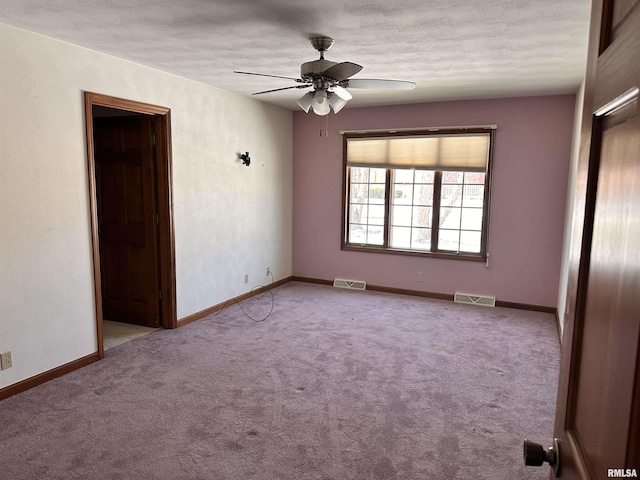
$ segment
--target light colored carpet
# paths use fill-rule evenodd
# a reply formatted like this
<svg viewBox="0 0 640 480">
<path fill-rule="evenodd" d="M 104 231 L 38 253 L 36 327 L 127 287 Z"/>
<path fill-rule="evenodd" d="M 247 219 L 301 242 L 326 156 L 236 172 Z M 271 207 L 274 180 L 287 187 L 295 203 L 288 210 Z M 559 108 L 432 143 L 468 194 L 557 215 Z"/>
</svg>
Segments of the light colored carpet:
<svg viewBox="0 0 640 480">
<path fill-rule="evenodd" d="M 246 318 L 237 304 L 229 305 L 223 312 L 174 330 L 162 329 L 111 349 L 105 359 L 0 402 L 2 478 L 17 480 L 75 479 L 218 480 L 548 480 L 549 467 L 525 467 L 522 463 L 523 438 L 549 445 L 552 438 L 560 350 L 553 314 L 455 304 L 451 302 L 368 291 L 356 292 L 295 282 L 274 289 L 274 312 L 260 324 Z M 253 318 L 263 318 L 271 309 L 270 295 L 241 303 Z"/>
</svg>

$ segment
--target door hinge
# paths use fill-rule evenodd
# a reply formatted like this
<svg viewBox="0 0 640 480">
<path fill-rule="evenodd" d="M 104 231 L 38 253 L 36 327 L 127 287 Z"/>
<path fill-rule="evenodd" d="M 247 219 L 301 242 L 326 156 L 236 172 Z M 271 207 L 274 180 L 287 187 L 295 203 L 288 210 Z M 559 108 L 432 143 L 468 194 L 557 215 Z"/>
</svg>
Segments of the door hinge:
<svg viewBox="0 0 640 480">
<path fill-rule="evenodd" d="M 155 148 L 156 144 L 156 134 L 154 133 L 153 132 L 151 137 L 152 139 L 152 144 Z"/>
<path fill-rule="evenodd" d="M 160 222 L 159 215 L 159 214 L 156 214 L 155 217 L 156 223 L 158 226 Z"/>
</svg>

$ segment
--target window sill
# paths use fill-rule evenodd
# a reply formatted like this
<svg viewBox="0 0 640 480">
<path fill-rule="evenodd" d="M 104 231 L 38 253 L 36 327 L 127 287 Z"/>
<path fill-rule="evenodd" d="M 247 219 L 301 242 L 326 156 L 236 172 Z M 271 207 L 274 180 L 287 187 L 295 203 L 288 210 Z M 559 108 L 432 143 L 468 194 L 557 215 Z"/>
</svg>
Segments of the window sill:
<svg viewBox="0 0 640 480">
<path fill-rule="evenodd" d="M 437 258 L 459 260 L 482 262 L 486 261 L 486 255 L 471 253 L 457 253 L 422 251 L 410 250 L 372 246 L 366 246 L 351 244 L 342 244 L 342 250 L 375 253 L 390 254 Z"/>
</svg>

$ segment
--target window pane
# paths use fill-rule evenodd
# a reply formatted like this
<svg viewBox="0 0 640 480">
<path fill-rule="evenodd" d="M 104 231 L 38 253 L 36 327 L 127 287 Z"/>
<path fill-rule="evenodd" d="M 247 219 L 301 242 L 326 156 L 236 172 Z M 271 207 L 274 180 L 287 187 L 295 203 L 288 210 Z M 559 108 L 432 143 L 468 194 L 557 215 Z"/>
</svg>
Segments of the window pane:
<svg viewBox="0 0 640 480">
<path fill-rule="evenodd" d="M 463 198 L 462 207 L 483 207 L 484 197 L 484 185 L 465 185 L 463 192 Z"/>
<path fill-rule="evenodd" d="M 485 181 L 485 173 L 477 172 L 465 172 L 464 175 L 464 183 L 467 184 L 480 184 L 484 185 Z"/>
<path fill-rule="evenodd" d="M 367 232 L 367 244 L 376 245 L 383 245 L 384 241 L 383 242 L 384 236 L 384 229 L 382 226 L 370 225 Z"/>
<path fill-rule="evenodd" d="M 385 190 L 385 184 L 371 184 L 369 187 L 369 195 L 368 199 L 369 203 L 374 204 L 384 204 Z"/>
<path fill-rule="evenodd" d="M 356 167 L 352 167 L 350 171 L 350 179 L 351 183 L 368 183 L 369 175 L 369 168 Z"/>
<path fill-rule="evenodd" d="M 479 253 L 481 250 L 481 232 L 462 231 L 461 234 L 460 251 L 475 253 Z"/>
<path fill-rule="evenodd" d="M 391 214 L 391 225 L 396 226 L 406 226 L 410 227 L 412 219 L 412 206 L 393 206 Z"/>
<path fill-rule="evenodd" d="M 354 204 L 352 203 L 350 207 L 350 214 L 349 219 L 350 223 L 355 224 L 366 224 L 368 221 L 368 206 L 363 204 Z"/>
<path fill-rule="evenodd" d="M 369 212 L 368 223 L 371 225 L 384 225 L 384 206 L 374 205 L 369 205 Z"/>
<path fill-rule="evenodd" d="M 390 246 L 394 248 L 411 248 L 411 228 L 405 227 L 391 227 L 391 232 Z"/>
<path fill-rule="evenodd" d="M 393 204 L 398 204 L 411 205 L 413 193 L 413 185 L 411 184 L 406 185 L 400 184 L 401 185 L 395 184 L 393 189 L 394 193 L 394 196 L 392 200 Z"/>
<path fill-rule="evenodd" d="M 414 196 L 413 203 L 416 205 L 426 205 L 430 206 L 433 205 L 433 185 L 427 185 L 416 185 L 414 191 Z"/>
<path fill-rule="evenodd" d="M 399 169 L 394 169 L 394 183 L 413 183 L 414 172 L 413 170 Z"/>
<path fill-rule="evenodd" d="M 385 200 L 386 180 L 386 169 L 374 169 L 362 167 L 354 167 L 349 170 L 350 185 L 349 224 L 347 242 L 357 244 L 365 245 L 369 244 L 384 245 Z"/>
<path fill-rule="evenodd" d="M 461 228 L 464 230 L 473 230 L 480 231 L 482 228 L 482 224 L 483 210 L 480 208 L 463 208 L 461 216 Z"/>
<path fill-rule="evenodd" d="M 463 189 L 462 185 L 446 185 L 442 184 L 441 203 L 442 206 L 459 206 L 461 205 Z"/>
<path fill-rule="evenodd" d="M 391 212 L 391 224 L 389 245 L 394 248 L 399 248 L 423 250 L 431 250 L 432 209 L 434 193 L 433 178 L 434 180 L 434 171 L 416 171 L 401 169 L 397 169 L 393 171 L 393 192 Z M 413 183 L 414 177 L 424 183 Z"/>
<path fill-rule="evenodd" d="M 451 251 L 459 251 L 459 238 L 460 230 L 448 230 L 440 229 L 439 233 L 438 242 L 438 249 L 442 250 Z"/>
<path fill-rule="evenodd" d="M 425 228 L 412 228 L 412 236 L 411 249 L 430 250 L 431 246 L 431 229 Z"/>
<path fill-rule="evenodd" d="M 363 203 L 367 202 L 368 194 L 368 185 L 355 184 L 354 186 L 352 183 L 350 192 L 351 196 L 351 202 Z"/>
<path fill-rule="evenodd" d="M 418 227 L 432 227 L 432 207 L 413 207 L 413 220 L 412 225 Z"/>
<path fill-rule="evenodd" d="M 440 227 L 448 229 L 460 229 L 461 209 L 459 208 L 444 207 L 440 209 L 440 221 L 439 223 Z"/>
<path fill-rule="evenodd" d="M 454 171 L 442 171 L 442 184 L 462 184 L 463 182 L 464 172 Z"/>
<path fill-rule="evenodd" d="M 417 170 L 415 173 L 415 183 L 433 183 L 434 181 L 434 171 L 426 170 Z"/>
<path fill-rule="evenodd" d="M 349 224 L 349 233 L 348 242 L 351 243 L 362 244 L 366 244 L 366 225 Z"/>
<path fill-rule="evenodd" d="M 368 180 L 372 183 L 380 183 L 384 184 L 386 181 L 386 169 L 384 168 L 371 168 L 370 171 L 370 180 Z"/>
</svg>

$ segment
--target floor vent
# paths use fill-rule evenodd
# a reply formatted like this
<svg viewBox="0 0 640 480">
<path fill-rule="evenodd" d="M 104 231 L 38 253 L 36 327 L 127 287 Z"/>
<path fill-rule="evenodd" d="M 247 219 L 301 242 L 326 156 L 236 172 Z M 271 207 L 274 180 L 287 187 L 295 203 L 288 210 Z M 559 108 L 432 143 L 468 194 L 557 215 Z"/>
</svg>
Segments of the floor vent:
<svg viewBox="0 0 640 480">
<path fill-rule="evenodd" d="M 454 296 L 454 302 L 478 305 L 495 307 L 496 298 L 491 296 L 475 295 L 469 294 L 456 292 Z"/>
<path fill-rule="evenodd" d="M 366 290 L 366 281 L 358 280 L 352 280 L 336 278 L 333 283 L 334 288 L 335 287 L 348 289 L 361 290 Z"/>
</svg>

